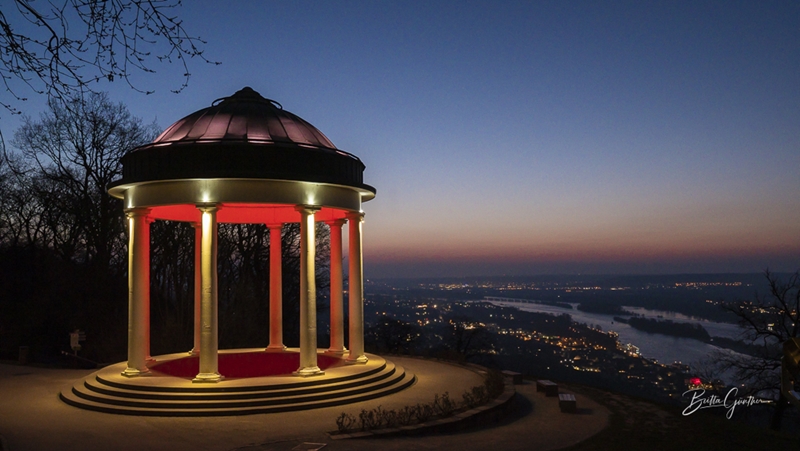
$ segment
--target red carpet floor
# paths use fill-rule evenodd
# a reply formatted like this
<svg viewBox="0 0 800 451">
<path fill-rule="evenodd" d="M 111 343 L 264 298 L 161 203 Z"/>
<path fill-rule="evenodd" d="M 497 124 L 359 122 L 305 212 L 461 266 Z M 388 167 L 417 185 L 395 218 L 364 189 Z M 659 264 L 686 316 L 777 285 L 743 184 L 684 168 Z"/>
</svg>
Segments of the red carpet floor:
<svg viewBox="0 0 800 451">
<path fill-rule="evenodd" d="M 218 372 L 226 378 L 243 378 L 287 375 L 299 369 L 299 353 L 295 352 L 272 353 L 264 352 L 248 352 L 246 353 L 234 353 L 218 354 Z M 199 356 L 188 356 L 186 357 L 157 363 L 149 368 L 158 372 L 176 377 L 187 378 L 193 378 L 199 373 Z M 344 359 L 324 355 L 317 355 L 318 367 L 323 370 L 344 364 Z"/>
</svg>

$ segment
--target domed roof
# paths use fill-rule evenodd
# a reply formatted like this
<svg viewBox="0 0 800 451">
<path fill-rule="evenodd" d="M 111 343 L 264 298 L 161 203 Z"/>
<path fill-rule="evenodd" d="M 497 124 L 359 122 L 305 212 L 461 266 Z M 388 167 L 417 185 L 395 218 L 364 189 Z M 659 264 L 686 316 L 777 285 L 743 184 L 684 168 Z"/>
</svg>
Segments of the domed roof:
<svg viewBox="0 0 800 451">
<path fill-rule="evenodd" d="M 270 179 L 333 184 L 348 186 L 374 195 L 376 189 L 363 183 L 364 165 L 356 156 L 338 149 L 323 133 L 303 119 L 283 109 L 278 102 L 265 98 L 248 86 L 229 97 L 217 100 L 210 106 L 189 115 L 170 126 L 153 142 L 133 149 L 122 158 L 123 178 L 111 183 L 110 188 L 147 182 L 184 179 Z"/>
<path fill-rule="evenodd" d="M 333 143 L 315 127 L 301 118 L 283 109 L 279 103 L 265 98 L 248 86 L 229 97 L 217 100 L 210 106 L 185 117 L 166 129 L 152 144 L 186 142 L 219 141 L 240 141 L 264 143 L 288 143 L 300 145 L 308 145 L 323 148 L 336 149 Z"/>
</svg>

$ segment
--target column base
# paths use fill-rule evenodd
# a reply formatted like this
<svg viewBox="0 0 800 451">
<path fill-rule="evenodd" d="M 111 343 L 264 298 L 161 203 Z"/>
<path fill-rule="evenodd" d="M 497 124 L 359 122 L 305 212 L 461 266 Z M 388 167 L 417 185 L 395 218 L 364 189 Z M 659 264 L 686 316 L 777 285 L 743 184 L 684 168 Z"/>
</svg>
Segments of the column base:
<svg viewBox="0 0 800 451">
<path fill-rule="evenodd" d="M 189 351 L 188 352 L 189 355 L 199 355 L 200 351 L 199 349 L 195 348 Z"/>
<path fill-rule="evenodd" d="M 153 373 L 150 373 L 149 369 L 145 367 L 145 369 L 141 370 L 134 368 L 126 368 L 121 374 L 122 376 L 130 378 L 135 377 L 145 376 L 149 376 Z"/>
<path fill-rule="evenodd" d="M 200 373 L 191 381 L 194 383 L 216 383 L 225 378 L 218 373 Z"/>
<path fill-rule="evenodd" d="M 345 364 L 351 365 L 354 364 L 366 364 L 369 360 L 367 356 L 363 354 L 361 355 L 356 357 L 350 356 L 345 360 Z"/>
<path fill-rule="evenodd" d="M 155 361 L 157 360 L 150 356 L 148 356 L 145 360 L 147 364 L 151 364 L 157 362 Z"/>
<path fill-rule="evenodd" d="M 340 357 L 344 355 L 347 351 L 347 350 L 348 349 L 345 348 L 341 349 L 329 349 L 325 351 L 324 352 L 325 355 Z"/>
<path fill-rule="evenodd" d="M 265 349 L 266 352 L 284 352 L 287 348 L 285 345 L 281 344 L 279 345 L 270 345 L 266 348 Z"/>
<path fill-rule="evenodd" d="M 296 376 L 305 377 L 316 376 L 320 376 L 325 374 L 325 372 L 321 370 L 318 366 L 311 367 L 301 368 L 291 374 Z"/>
</svg>

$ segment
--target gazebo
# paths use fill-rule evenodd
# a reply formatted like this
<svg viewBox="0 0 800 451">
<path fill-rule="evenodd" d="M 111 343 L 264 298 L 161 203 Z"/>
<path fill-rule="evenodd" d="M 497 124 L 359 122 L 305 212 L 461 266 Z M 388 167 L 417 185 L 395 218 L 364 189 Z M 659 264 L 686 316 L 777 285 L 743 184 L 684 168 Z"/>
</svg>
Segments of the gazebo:
<svg viewBox="0 0 800 451">
<path fill-rule="evenodd" d="M 330 347 L 325 353 L 344 358 L 347 364 L 366 364 L 368 359 L 364 351 L 363 326 L 362 203 L 375 197 L 375 189 L 363 183 L 364 164 L 356 156 L 338 149 L 316 128 L 301 118 L 283 109 L 278 102 L 264 98 L 248 86 L 230 96 L 216 101 L 210 106 L 187 116 L 169 127 L 153 142 L 134 149 L 122 158 L 123 176 L 109 187 L 109 194 L 123 200 L 129 228 L 129 296 L 128 361 L 122 375 L 131 378 L 149 374 L 150 286 L 149 227 L 153 220 L 189 221 L 195 228 L 195 321 L 193 354 L 199 354 L 199 371 L 192 381 L 198 383 L 219 382 L 222 378 L 218 363 L 217 223 L 261 223 L 269 227 L 270 251 L 269 342 L 265 350 L 283 353 L 281 266 L 281 228 L 288 223 L 300 223 L 300 365 L 293 374 L 304 377 L 324 374 L 317 363 L 315 260 L 315 223 L 324 222 L 330 226 Z M 349 350 L 344 347 L 342 252 L 342 228 L 346 223 L 349 231 Z"/>
</svg>

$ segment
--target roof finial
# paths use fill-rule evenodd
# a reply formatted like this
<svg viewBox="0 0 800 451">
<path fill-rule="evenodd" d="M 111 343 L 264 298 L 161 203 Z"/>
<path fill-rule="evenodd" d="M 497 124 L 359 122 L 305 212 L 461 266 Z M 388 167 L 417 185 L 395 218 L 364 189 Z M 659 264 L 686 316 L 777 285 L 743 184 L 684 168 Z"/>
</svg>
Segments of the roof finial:
<svg viewBox="0 0 800 451">
<path fill-rule="evenodd" d="M 218 99 L 213 102 L 211 106 L 215 106 L 221 102 L 232 101 L 258 102 L 270 104 L 275 107 L 282 110 L 283 108 L 279 102 L 264 97 L 259 93 L 250 87 L 246 86 L 230 96 Z"/>
</svg>

